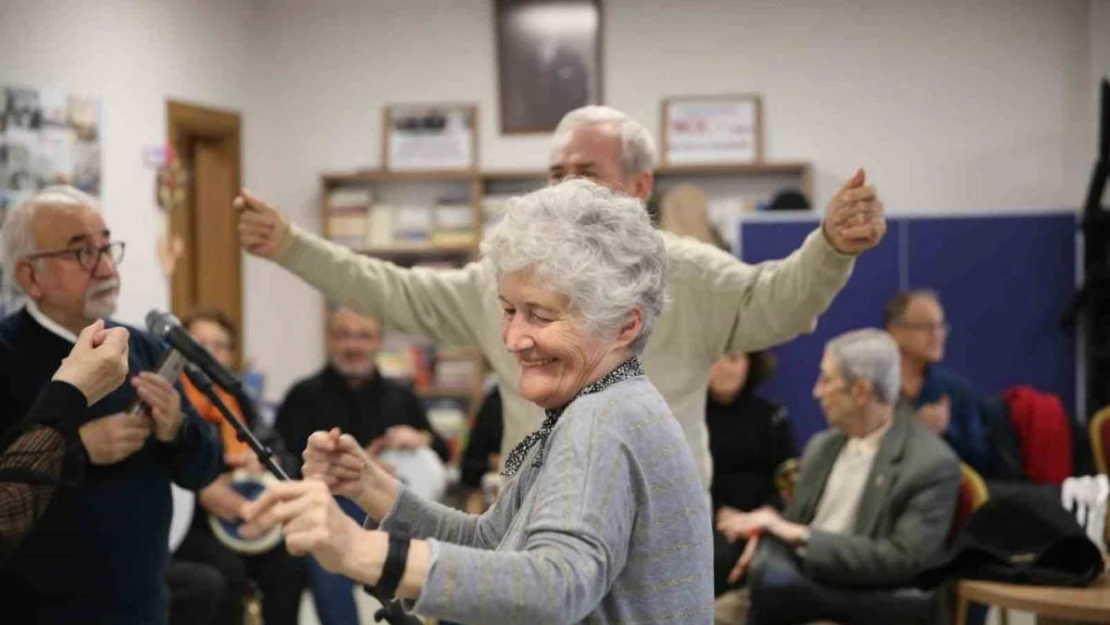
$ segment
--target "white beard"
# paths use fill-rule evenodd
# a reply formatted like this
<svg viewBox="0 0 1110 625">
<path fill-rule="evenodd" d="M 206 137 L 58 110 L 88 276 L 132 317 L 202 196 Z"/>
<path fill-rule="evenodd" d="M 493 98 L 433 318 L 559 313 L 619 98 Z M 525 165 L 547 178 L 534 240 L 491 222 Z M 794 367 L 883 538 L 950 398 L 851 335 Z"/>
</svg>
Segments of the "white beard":
<svg viewBox="0 0 1110 625">
<path fill-rule="evenodd" d="M 97 297 L 97 295 L 113 289 L 119 289 L 119 279 L 109 278 L 98 283 L 89 289 L 86 296 L 84 315 L 87 320 L 92 321 L 99 319 L 106 319 L 110 317 L 117 311 L 118 296 L 114 294 L 110 296 L 103 296 Z"/>
</svg>

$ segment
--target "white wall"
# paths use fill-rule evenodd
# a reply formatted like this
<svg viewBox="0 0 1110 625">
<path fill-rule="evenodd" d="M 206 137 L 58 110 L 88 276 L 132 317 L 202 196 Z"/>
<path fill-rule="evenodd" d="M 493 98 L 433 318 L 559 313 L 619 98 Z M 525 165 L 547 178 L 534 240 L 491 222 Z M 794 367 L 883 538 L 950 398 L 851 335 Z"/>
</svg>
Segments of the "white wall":
<svg viewBox="0 0 1110 625">
<path fill-rule="evenodd" d="M 1091 0 L 1091 7 L 1089 24 L 1090 28 L 1091 62 L 1091 74 L 1090 81 L 1094 85 L 1103 79 L 1110 80 L 1110 0 Z M 1097 93 L 1092 93 L 1092 103 L 1097 106 Z M 1094 142 L 1090 142 L 1093 157 Z"/>
<path fill-rule="evenodd" d="M 157 2 L 146 0 L 2 0 L 0 18 L 0 84 L 20 84 L 40 88 L 55 88 L 74 94 L 100 98 L 102 109 L 102 205 L 114 237 L 128 243 L 123 265 L 119 319 L 140 325 L 149 308 L 169 308 L 169 288 L 157 262 L 156 244 L 164 218 L 154 199 L 154 171 L 143 164 L 143 147 L 164 145 L 166 100 L 173 98 L 240 111 L 245 98 L 244 69 L 247 46 L 245 38 L 252 5 L 248 0 L 207 0 L 191 2 Z"/>
<path fill-rule="evenodd" d="M 825 199 L 856 166 L 866 166 L 891 211 L 965 211 L 1075 207 L 1081 200 L 1093 156 L 1092 39 L 1101 37 L 1091 19 L 1095 11 L 1086 1 L 994 0 L 828 0 L 818 3 L 801 0 L 604 0 L 604 91 L 606 100 L 657 130 L 660 99 L 670 95 L 755 91 L 764 95 L 767 158 L 811 160 L 816 166 L 816 195 Z M 547 137 L 502 137 L 498 134 L 492 2 L 485 0 L 331 1 L 268 0 L 255 14 L 250 35 L 253 84 L 246 133 L 246 183 L 309 229 L 318 229 L 319 172 L 379 165 L 380 113 L 383 104 L 408 101 L 474 101 L 480 105 L 480 161 L 485 168 L 543 168 Z M 268 395 L 277 399 L 292 379 L 318 366 L 321 358 L 321 301 L 304 284 L 264 263 L 249 262 L 246 269 L 247 349 L 269 374 Z"/>
<path fill-rule="evenodd" d="M 1081 201 L 1094 153 L 1094 79 L 1110 71 L 1110 0 L 1047 2 L 1036 0 L 827 0 L 818 4 L 802 0 L 604 0 L 604 99 L 657 129 L 660 98 L 671 95 L 753 91 L 764 95 L 767 158 L 809 160 L 816 165 L 816 195 L 826 198 L 856 166 L 865 165 L 891 211 L 966 211 L 1075 206 Z M 156 265 L 155 243 L 163 221 L 153 199 L 153 172 L 141 163 L 142 147 L 163 142 L 165 99 L 175 98 L 244 112 L 244 181 L 303 225 L 316 230 L 320 172 L 378 165 L 381 105 L 407 101 L 476 101 L 481 109 L 481 164 L 488 168 L 537 168 L 545 165 L 546 136 L 499 137 L 491 0 L 323 0 L 205 0 L 201 2 L 4 0 L 0 8 L 0 80 L 101 97 L 104 105 L 104 205 L 114 231 L 129 242 L 120 317 L 138 323 L 148 308 L 168 306 L 168 288 Z M 267 395 L 276 400 L 293 380 L 321 364 L 322 302 L 312 290 L 282 271 L 252 259 L 245 266 L 246 353 L 268 376 Z"/>
</svg>

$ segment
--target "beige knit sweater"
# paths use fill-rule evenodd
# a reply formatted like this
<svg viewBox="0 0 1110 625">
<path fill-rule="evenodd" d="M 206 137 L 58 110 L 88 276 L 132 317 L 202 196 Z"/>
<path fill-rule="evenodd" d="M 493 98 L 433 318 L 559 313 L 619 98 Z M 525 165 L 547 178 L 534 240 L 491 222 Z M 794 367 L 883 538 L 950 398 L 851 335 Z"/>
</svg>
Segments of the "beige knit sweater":
<svg viewBox="0 0 1110 625">
<path fill-rule="evenodd" d="M 669 256 L 667 288 L 670 302 L 658 321 L 641 360 L 648 376 L 667 401 L 691 448 L 703 483 L 708 490 L 712 473 L 704 411 L 710 366 L 723 354 L 753 351 L 785 342 L 815 329 L 817 320 L 850 277 L 855 257 L 839 254 L 817 229 L 786 259 L 749 265 L 708 244 L 662 232 Z M 504 426 L 502 460 L 519 440 L 541 425 L 545 412 L 517 392 L 519 375 L 517 362 L 502 343 L 495 281 L 477 261 L 458 269 L 407 268 L 360 254 L 292 225 L 274 260 L 332 299 L 364 315 L 377 317 L 387 330 L 424 337 L 444 346 L 474 346 L 483 352 L 501 382 Z"/>
</svg>

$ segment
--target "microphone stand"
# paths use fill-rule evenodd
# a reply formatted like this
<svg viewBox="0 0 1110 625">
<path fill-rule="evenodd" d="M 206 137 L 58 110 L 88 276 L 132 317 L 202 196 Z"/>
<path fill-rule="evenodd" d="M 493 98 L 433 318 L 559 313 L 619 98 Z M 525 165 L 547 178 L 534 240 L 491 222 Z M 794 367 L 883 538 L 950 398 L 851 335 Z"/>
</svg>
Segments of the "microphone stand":
<svg viewBox="0 0 1110 625">
<path fill-rule="evenodd" d="M 246 425 L 232 414 L 227 405 L 219 398 L 214 389 L 215 384 L 207 374 L 192 362 L 186 362 L 183 370 L 189 379 L 217 408 L 221 414 L 236 430 L 238 439 L 247 443 L 270 472 L 281 481 L 289 481 L 290 477 L 274 459 L 274 452 L 260 441 Z M 400 600 L 390 600 L 377 594 L 376 589 L 364 584 L 363 589 L 377 599 L 382 606 L 374 614 L 375 621 L 380 623 L 383 619 L 392 625 L 423 625 L 420 620 L 406 613 Z M 247 418 L 251 421 L 252 409 L 248 398 L 246 405 L 241 406 Z M 223 389 L 239 396 L 238 389 Z"/>
<path fill-rule="evenodd" d="M 213 380 L 192 362 L 186 362 L 184 371 L 190 380 L 217 408 L 225 420 L 229 422 L 235 429 L 239 440 L 247 443 L 270 472 L 280 480 L 287 481 L 291 478 L 274 459 L 274 452 L 269 447 L 262 444 L 246 425 L 232 414 L 230 410 L 215 392 Z M 249 406 L 242 406 L 245 413 L 249 410 Z M 225 389 L 232 393 L 235 389 Z"/>
</svg>

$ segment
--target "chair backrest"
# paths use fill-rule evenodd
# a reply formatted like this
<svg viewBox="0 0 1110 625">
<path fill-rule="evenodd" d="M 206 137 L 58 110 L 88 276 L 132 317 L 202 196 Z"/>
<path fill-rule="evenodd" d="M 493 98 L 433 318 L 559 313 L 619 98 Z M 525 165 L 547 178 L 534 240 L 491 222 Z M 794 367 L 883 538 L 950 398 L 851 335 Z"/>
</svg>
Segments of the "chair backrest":
<svg viewBox="0 0 1110 625">
<path fill-rule="evenodd" d="M 781 500 L 784 507 L 790 503 L 794 492 L 800 469 L 799 458 L 789 458 L 780 464 L 775 473 L 775 484 Z"/>
<path fill-rule="evenodd" d="M 1091 450 L 1096 473 L 1107 473 L 1107 453 L 1110 448 L 1110 405 L 1098 411 L 1089 421 L 1088 428 Z"/>
<path fill-rule="evenodd" d="M 1011 420 L 1020 439 L 1026 475 L 1031 482 L 1058 484 L 1073 475 L 1073 431 L 1070 419 L 1059 397 L 1027 385 L 1018 385 L 1004 390 L 1002 396 L 1007 405 Z"/>
<path fill-rule="evenodd" d="M 961 463 L 961 476 L 956 508 L 946 542 L 950 543 L 964 526 L 979 507 L 989 499 L 989 491 L 981 475 L 970 466 L 965 463 Z"/>
</svg>

